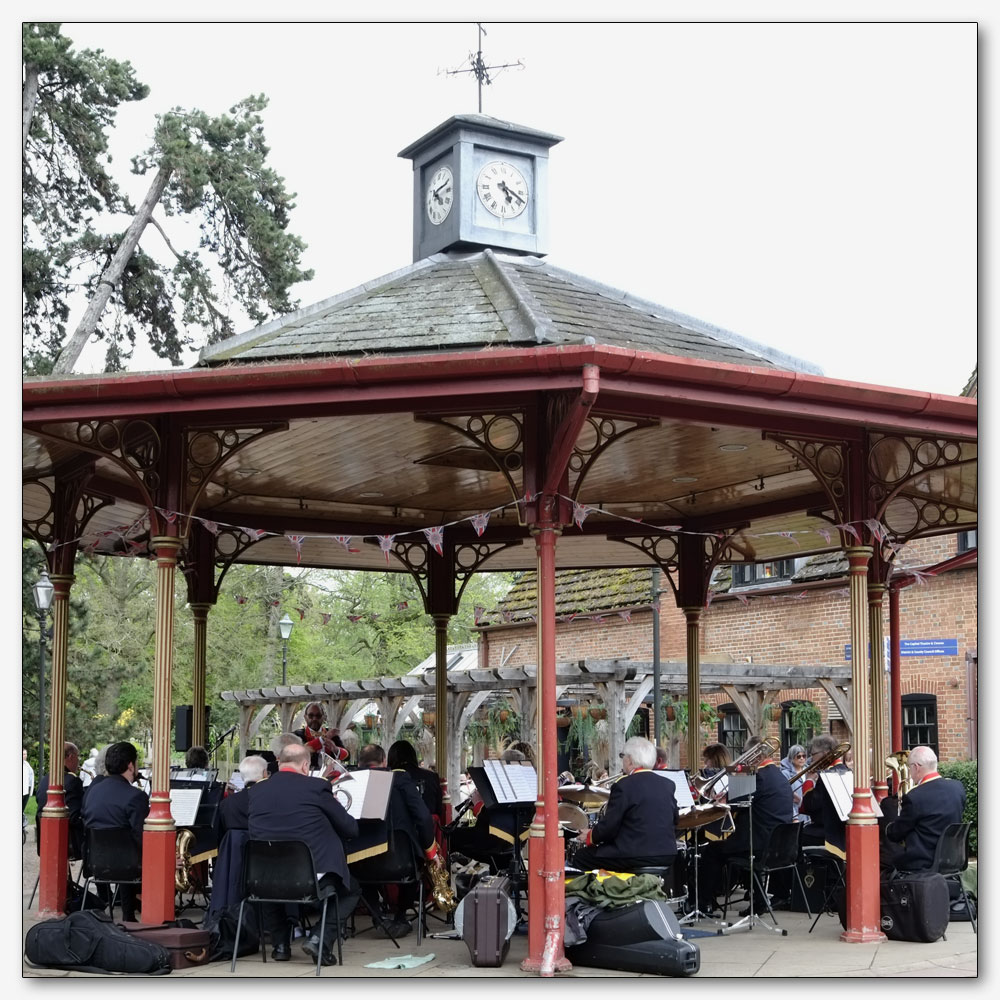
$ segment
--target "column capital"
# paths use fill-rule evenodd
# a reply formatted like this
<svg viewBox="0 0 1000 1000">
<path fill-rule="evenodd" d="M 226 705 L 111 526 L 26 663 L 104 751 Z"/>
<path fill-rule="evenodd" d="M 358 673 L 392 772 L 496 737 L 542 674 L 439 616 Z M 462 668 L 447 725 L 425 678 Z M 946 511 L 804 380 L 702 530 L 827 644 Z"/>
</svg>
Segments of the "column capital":
<svg viewBox="0 0 1000 1000">
<path fill-rule="evenodd" d="M 867 575 L 867 570 L 868 564 L 873 554 L 873 550 L 871 546 L 858 545 L 849 547 L 844 550 L 848 560 L 849 566 L 849 573 L 853 575 L 858 574 L 862 574 Z"/>
<path fill-rule="evenodd" d="M 62 597 L 67 595 L 75 579 L 75 574 L 53 573 L 48 576 L 54 587 L 54 598 Z"/>
</svg>

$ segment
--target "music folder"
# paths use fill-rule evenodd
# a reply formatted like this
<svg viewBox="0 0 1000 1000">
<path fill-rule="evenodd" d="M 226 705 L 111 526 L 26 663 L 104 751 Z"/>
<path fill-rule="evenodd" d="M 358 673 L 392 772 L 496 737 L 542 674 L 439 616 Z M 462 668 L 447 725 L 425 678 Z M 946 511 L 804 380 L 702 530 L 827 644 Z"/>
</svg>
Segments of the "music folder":
<svg viewBox="0 0 1000 1000">
<path fill-rule="evenodd" d="M 651 772 L 669 780 L 673 783 L 676 803 L 680 810 L 694 806 L 694 802 L 687 774 L 684 770 L 671 771 L 671 770 L 662 769 Z"/>
<path fill-rule="evenodd" d="M 505 762 L 492 759 L 484 760 L 483 767 L 470 767 L 468 771 L 487 808 L 497 805 L 534 805 L 537 799 L 537 773 L 532 765 L 519 762 Z"/>
<path fill-rule="evenodd" d="M 386 816 L 393 779 L 393 772 L 375 769 L 363 769 L 347 772 L 331 785 L 333 793 L 351 816 L 357 820 L 373 819 L 384 820 Z M 347 792 L 350 801 L 345 801 L 345 796 L 338 793 Z"/>
<path fill-rule="evenodd" d="M 849 771 L 828 771 L 820 771 L 819 776 L 832 801 L 840 819 L 846 822 L 853 807 L 854 783 L 853 773 Z M 882 817 L 882 810 L 876 797 L 868 790 L 869 797 L 874 815 L 878 817 Z"/>
<path fill-rule="evenodd" d="M 203 792 L 201 788 L 170 787 L 170 811 L 176 827 L 194 827 Z"/>
</svg>

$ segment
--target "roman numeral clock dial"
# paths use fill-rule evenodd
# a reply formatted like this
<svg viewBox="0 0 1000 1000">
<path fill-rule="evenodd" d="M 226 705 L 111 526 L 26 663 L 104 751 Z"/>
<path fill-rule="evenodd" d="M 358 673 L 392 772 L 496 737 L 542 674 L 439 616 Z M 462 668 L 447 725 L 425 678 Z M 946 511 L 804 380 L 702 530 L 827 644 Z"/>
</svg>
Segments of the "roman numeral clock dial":
<svg viewBox="0 0 1000 1000">
<path fill-rule="evenodd" d="M 479 172 L 476 185 L 478 197 L 485 208 L 493 215 L 501 219 L 512 219 L 521 215 L 527 207 L 529 196 L 528 185 L 519 170 L 508 162 L 498 160 L 486 163 Z"/>
<path fill-rule="evenodd" d="M 427 185 L 425 202 L 427 215 L 430 222 L 435 225 L 439 225 L 444 222 L 451 210 L 454 198 L 453 174 L 450 168 L 446 166 L 441 166 L 435 171 Z"/>
</svg>

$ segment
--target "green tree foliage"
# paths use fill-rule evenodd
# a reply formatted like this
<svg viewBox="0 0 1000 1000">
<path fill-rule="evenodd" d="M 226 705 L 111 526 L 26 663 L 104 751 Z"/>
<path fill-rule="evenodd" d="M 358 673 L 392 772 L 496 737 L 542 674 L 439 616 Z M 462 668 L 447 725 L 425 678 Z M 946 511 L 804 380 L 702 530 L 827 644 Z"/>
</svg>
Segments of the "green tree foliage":
<svg viewBox="0 0 1000 1000">
<path fill-rule="evenodd" d="M 274 687 L 281 682 L 282 642 L 276 623 L 287 612 L 295 624 L 288 645 L 288 683 L 357 679 L 406 673 L 434 651 L 433 621 L 424 612 L 419 590 L 409 574 L 310 570 L 294 573 L 281 567 L 235 565 L 225 573 L 218 601 L 208 615 L 206 700 L 211 709 L 210 739 L 240 721 L 238 706 L 218 698 L 220 691 Z M 79 555 L 72 592 L 66 736 L 86 750 L 121 738 L 147 745 L 151 731 L 155 632 L 155 567 L 149 559 Z M 36 545 L 25 544 L 23 576 L 22 738 L 32 757 L 37 744 L 37 666 L 38 630 L 30 588 L 43 566 Z M 172 705 L 192 703 L 194 632 L 183 574 L 176 574 Z M 469 582 L 460 613 L 453 618 L 451 641 L 469 642 L 475 603 L 491 607 L 508 585 L 509 574 L 478 574 Z"/>
<path fill-rule="evenodd" d="M 128 361 L 138 340 L 144 338 L 156 354 L 180 365 L 182 350 L 194 341 L 188 330 L 200 326 L 211 343 L 235 332 L 229 309 L 235 302 L 255 323 L 295 308 L 289 287 L 313 276 L 298 266 L 305 244 L 287 230 L 294 201 L 282 178 L 268 166 L 262 114 L 268 103 L 263 95 L 247 97 L 219 116 L 178 108 L 156 118 L 152 146 L 132 158 L 132 172 L 153 177 L 139 208 L 129 205 L 108 171 L 107 134 L 122 101 L 143 99 L 149 91 L 135 80 L 131 66 L 107 58 L 100 51 L 75 53 L 57 24 L 26 24 L 23 33 L 23 293 L 26 330 L 26 371 L 70 373 L 91 337 L 106 342 L 105 368 L 117 371 Z M 171 237 L 153 210 L 197 223 L 198 236 L 194 247 L 177 243 L 185 226 Z M 80 284 L 88 299 L 85 310 L 70 338 L 65 338 L 72 285 Z M 133 215 L 126 230 L 105 235 L 96 230 L 95 214 Z M 151 228 L 160 236 L 158 251 L 170 263 L 161 263 L 140 241 Z M 215 284 L 221 274 L 221 295 Z"/>
<path fill-rule="evenodd" d="M 958 761 L 949 763 L 940 763 L 938 769 L 942 777 L 950 778 L 961 781 L 965 789 L 966 795 L 966 803 L 961 822 L 971 822 L 969 853 L 973 857 L 978 857 L 978 761 Z"/>
</svg>

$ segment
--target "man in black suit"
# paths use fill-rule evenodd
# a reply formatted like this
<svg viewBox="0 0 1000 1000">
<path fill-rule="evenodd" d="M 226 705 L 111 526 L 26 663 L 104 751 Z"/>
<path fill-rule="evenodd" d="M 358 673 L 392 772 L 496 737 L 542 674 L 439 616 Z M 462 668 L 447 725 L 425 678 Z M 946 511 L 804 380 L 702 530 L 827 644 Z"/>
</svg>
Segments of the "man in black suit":
<svg viewBox="0 0 1000 1000">
<path fill-rule="evenodd" d="M 746 749 L 760 745 L 759 761 L 755 775 L 756 787 L 751 799 L 750 808 L 741 808 L 738 803 L 747 801 L 748 796 L 728 797 L 728 803 L 734 807 L 735 831 L 724 840 L 710 842 L 702 851 L 699 873 L 699 910 L 712 915 L 716 905 L 716 897 L 725 891 L 724 866 L 729 857 L 749 858 L 751 843 L 755 857 L 762 856 L 767 847 L 772 832 L 779 824 L 792 822 L 793 813 L 793 795 L 791 785 L 772 756 L 769 747 L 759 737 L 755 736 L 747 740 Z M 757 899 L 754 909 L 762 909 L 765 901 Z"/>
<path fill-rule="evenodd" d="M 348 861 L 355 876 L 366 882 L 388 881 L 414 872 L 413 858 L 439 863 L 433 818 L 410 775 L 405 770 L 394 770 L 385 820 L 361 820 L 359 836 L 347 845 Z M 404 893 L 399 886 L 394 918 L 390 921 L 385 917 L 385 905 L 378 900 L 366 894 L 366 903 L 373 912 L 373 919 L 393 939 L 410 933 L 411 926 L 405 915 L 406 906 L 413 904 L 416 892 Z M 359 753 L 359 769 L 387 771 L 385 751 L 378 744 L 369 744 Z M 388 895 L 382 888 L 383 900 Z"/>
<path fill-rule="evenodd" d="M 584 844 L 573 857 L 573 866 L 584 871 L 600 868 L 618 872 L 632 872 L 638 867 L 667 867 L 673 864 L 677 851 L 676 830 L 678 811 L 673 782 L 652 772 L 656 762 L 656 746 L 643 737 L 633 737 L 625 742 L 622 760 L 624 776 L 612 785 L 604 816 L 591 828 L 577 838 Z"/>
<path fill-rule="evenodd" d="M 268 777 L 268 763 L 264 757 L 257 754 L 249 755 L 241 760 L 238 767 L 239 773 L 243 779 L 243 788 L 224 797 L 219 805 L 217 839 L 220 843 L 224 834 L 230 830 L 249 830 L 249 797 L 246 791 L 258 782 Z"/>
<path fill-rule="evenodd" d="M 106 778 L 99 782 L 93 782 L 89 785 L 83 802 L 82 815 L 84 826 L 88 829 L 129 829 L 141 852 L 143 824 L 149 810 L 149 800 L 145 793 L 134 784 L 138 773 L 136 748 L 130 742 L 117 742 L 108 747 L 105 757 Z M 135 921 L 136 892 L 134 886 L 122 885 L 120 889 L 124 920 Z"/>
<path fill-rule="evenodd" d="M 841 758 L 833 758 L 827 766 L 804 782 L 802 800 L 799 812 L 810 817 L 801 834 L 801 843 L 805 846 L 822 846 L 842 861 L 846 860 L 846 823 L 840 817 L 835 805 L 820 775 L 825 772 L 846 773 L 851 769 Z M 835 750 L 838 744 L 836 738 L 830 734 L 820 734 L 813 738 L 809 745 L 810 760 L 815 761 Z"/>
<path fill-rule="evenodd" d="M 76 773 L 79 769 L 79 750 L 73 743 L 68 742 L 64 743 L 64 756 L 63 761 L 64 771 L 63 784 L 65 805 L 69 813 L 69 860 L 76 860 L 82 857 L 84 838 L 84 828 L 81 816 L 84 788 L 81 780 Z M 37 786 L 35 794 L 37 803 L 36 826 L 40 823 L 42 811 L 46 804 L 49 781 L 48 775 L 43 775 Z"/>
<path fill-rule="evenodd" d="M 253 840 L 296 840 L 305 842 L 310 848 L 321 886 L 332 883 L 337 891 L 341 923 L 350 916 L 360 896 L 360 890 L 348 869 L 343 843 L 358 835 L 358 824 L 333 796 L 329 782 L 310 776 L 310 749 L 302 744 L 289 744 L 279 753 L 279 771 L 266 780 L 257 782 L 245 794 L 249 796 L 249 833 Z M 274 961 L 289 961 L 291 956 L 288 924 L 282 904 L 262 904 L 264 924 L 271 934 Z M 322 943 L 315 933 L 303 942 L 303 948 L 314 960 L 322 946 L 322 965 L 336 964 L 332 948 L 337 932 L 334 920 L 329 918 Z"/>
<path fill-rule="evenodd" d="M 885 840 L 903 847 L 884 852 L 883 867 L 893 867 L 901 871 L 928 871 L 932 866 L 938 842 L 948 825 L 961 822 L 965 806 L 965 789 L 960 781 L 941 777 L 937 770 L 937 758 L 932 749 L 926 746 L 917 746 L 910 750 L 907 765 L 914 785 L 909 792 L 901 797 L 898 818 L 885 826 Z"/>
</svg>

